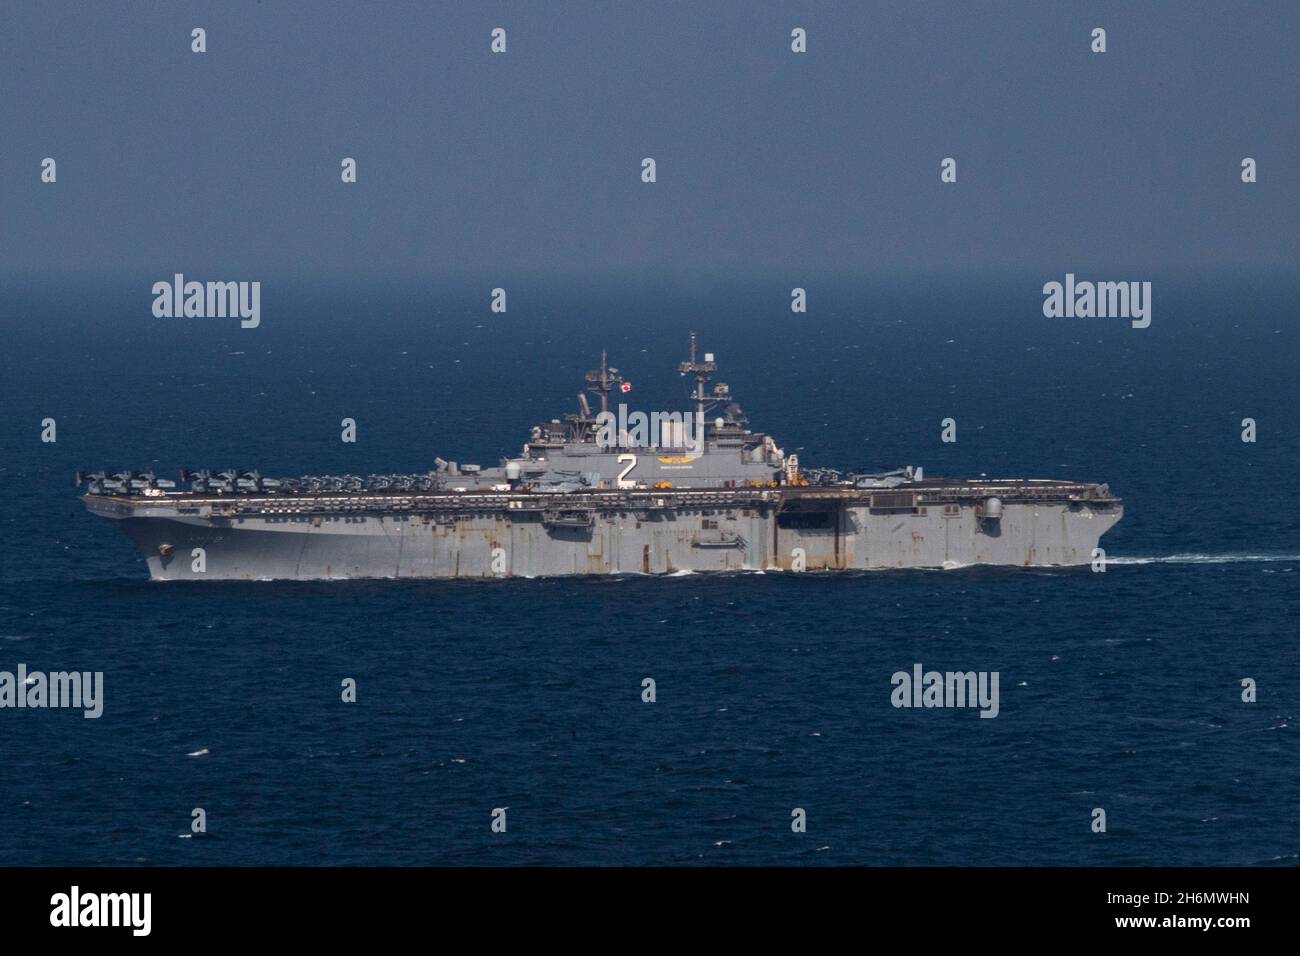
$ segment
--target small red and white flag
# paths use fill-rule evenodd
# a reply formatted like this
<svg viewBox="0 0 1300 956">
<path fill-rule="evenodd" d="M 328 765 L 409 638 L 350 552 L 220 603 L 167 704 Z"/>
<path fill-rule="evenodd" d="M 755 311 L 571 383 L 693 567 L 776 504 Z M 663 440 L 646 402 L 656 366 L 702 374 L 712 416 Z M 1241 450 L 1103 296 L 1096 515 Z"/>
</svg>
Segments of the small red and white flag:
<svg viewBox="0 0 1300 956">
<path fill-rule="evenodd" d="M 632 391 L 632 384 L 629 382 L 624 382 L 621 386 L 621 391 L 625 393 Z"/>
</svg>

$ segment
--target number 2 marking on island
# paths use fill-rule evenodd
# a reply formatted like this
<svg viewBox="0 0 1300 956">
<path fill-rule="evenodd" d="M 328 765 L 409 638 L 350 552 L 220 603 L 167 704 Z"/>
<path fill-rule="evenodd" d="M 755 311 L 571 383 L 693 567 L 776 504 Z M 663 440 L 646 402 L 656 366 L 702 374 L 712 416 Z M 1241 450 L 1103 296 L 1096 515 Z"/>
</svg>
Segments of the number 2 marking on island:
<svg viewBox="0 0 1300 956">
<path fill-rule="evenodd" d="M 632 471 L 635 466 L 637 461 L 637 456 L 630 454 L 624 454 L 617 457 L 617 463 L 629 462 L 627 466 L 617 477 L 617 486 L 620 488 L 630 488 L 635 487 L 635 482 L 630 480 L 625 480 L 626 476 Z"/>
</svg>

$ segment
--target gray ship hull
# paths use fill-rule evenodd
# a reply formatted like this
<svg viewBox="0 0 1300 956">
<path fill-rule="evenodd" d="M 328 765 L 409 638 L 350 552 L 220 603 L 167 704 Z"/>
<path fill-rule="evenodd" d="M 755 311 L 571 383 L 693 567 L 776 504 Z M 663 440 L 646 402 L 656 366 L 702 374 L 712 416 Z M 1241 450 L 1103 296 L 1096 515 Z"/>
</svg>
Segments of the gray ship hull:
<svg viewBox="0 0 1300 956">
<path fill-rule="evenodd" d="M 212 580 L 537 577 L 571 575 L 779 570 L 789 571 L 948 568 L 970 565 L 1063 566 L 1092 563 L 1102 535 L 1122 517 L 1122 503 L 1103 486 L 1052 482 L 928 482 L 881 495 L 840 489 L 718 490 L 676 493 L 608 492 L 578 496 L 498 495 L 330 496 L 224 499 L 183 493 L 149 499 L 90 494 L 82 497 L 91 512 L 111 520 L 136 543 L 155 580 Z"/>
</svg>

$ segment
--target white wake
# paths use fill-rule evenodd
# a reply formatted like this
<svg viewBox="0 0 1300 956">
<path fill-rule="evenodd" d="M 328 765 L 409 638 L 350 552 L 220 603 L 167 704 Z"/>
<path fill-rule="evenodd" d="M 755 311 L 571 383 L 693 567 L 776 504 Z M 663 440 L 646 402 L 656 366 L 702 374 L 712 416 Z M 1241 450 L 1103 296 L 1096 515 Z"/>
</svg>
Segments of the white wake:
<svg viewBox="0 0 1300 956">
<path fill-rule="evenodd" d="M 1203 564 L 1246 563 L 1261 562 L 1300 562 L 1300 554 L 1260 554 L 1250 553 L 1228 554 L 1203 554 L 1189 553 L 1164 556 L 1139 557 L 1107 556 L 1106 563 L 1111 564 Z"/>
</svg>

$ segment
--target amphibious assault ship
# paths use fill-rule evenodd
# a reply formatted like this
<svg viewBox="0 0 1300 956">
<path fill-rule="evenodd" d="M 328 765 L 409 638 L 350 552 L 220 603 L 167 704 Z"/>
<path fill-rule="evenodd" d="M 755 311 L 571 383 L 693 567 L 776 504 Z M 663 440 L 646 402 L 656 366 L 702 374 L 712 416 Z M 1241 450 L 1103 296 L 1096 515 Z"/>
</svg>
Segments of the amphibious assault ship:
<svg viewBox="0 0 1300 956">
<path fill-rule="evenodd" d="M 692 335 L 689 358 L 678 370 L 694 379 L 693 411 L 675 414 L 610 412 L 609 398 L 632 387 L 605 359 L 586 376 L 585 389 L 600 400 L 599 414 L 581 392 L 576 413 L 534 427 L 519 456 L 489 468 L 435 459 L 435 469 L 420 475 L 320 476 L 273 480 L 253 471 L 181 472 L 179 483 L 138 472 L 77 474 L 88 510 L 111 521 L 137 544 L 154 579 L 478 578 L 631 573 L 664 574 L 693 571 L 949 568 L 967 565 L 1077 565 L 1092 562 L 1100 538 L 1122 516 L 1122 502 L 1103 484 L 1028 479 L 956 480 L 926 477 L 918 466 L 876 474 L 804 468 L 769 435 L 752 429 L 727 384 L 709 384 L 718 368 L 711 353 L 699 355 Z"/>
</svg>

